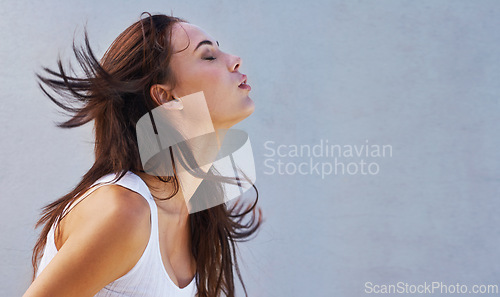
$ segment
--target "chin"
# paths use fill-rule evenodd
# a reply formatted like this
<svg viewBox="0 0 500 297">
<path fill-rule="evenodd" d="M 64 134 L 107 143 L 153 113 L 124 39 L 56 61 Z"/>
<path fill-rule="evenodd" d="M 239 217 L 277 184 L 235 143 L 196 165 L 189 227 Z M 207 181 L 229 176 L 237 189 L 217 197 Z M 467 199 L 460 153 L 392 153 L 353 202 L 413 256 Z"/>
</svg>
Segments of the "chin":
<svg viewBox="0 0 500 297">
<path fill-rule="evenodd" d="M 255 109 L 255 105 L 253 103 L 250 98 L 251 104 L 244 105 L 246 106 L 238 112 L 237 113 L 233 113 L 232 117 L 227 119 L 224 121 L 219 121 L 218 123 L 214 123 L 214 127 L 217 129 L 228 129 L 247 118 L 248 117 L 253 113 Z"/>
<path fill-rule="evenodd" d="M 250 116 L 254 111 L 255 109 L 255 104 L 253 100 L 248 97 L 247 96 L 247 101 L 246 101 L 244 106 L 242 109 L 241 116 L 238 122 L 239 122 Z"/>
<path fill-rule="evenodd" d="M 251 115 L 254 112 L 255 108 L 255 104 L 253 100 L 249 97 L 247 97 L 246 108 L 247 110 L 248 108 L 248 114 L 247 116 Z"/>
</svg>

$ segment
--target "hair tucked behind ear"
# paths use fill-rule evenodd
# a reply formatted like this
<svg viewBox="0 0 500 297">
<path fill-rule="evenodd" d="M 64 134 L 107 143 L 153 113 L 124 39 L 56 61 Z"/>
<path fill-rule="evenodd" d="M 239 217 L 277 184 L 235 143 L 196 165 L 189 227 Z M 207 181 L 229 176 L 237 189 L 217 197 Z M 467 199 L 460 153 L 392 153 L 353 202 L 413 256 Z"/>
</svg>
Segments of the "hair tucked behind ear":
<svg viewBox="0 0 500 297">
<path fill-rule="evenodd" d="M 97 179 L 109 173 L 118 173 L 118 180 L 129 171 L 136 172 L 143 171 L 139 153 L 135 125 L 141 117 L 157 106 L 150 96 L 149 90 L 153 84 L 166 83 L 175 87 L 175 78 L 169 66 L 172 54 L 171 38 L 173 25 L 178 22 L 188 22 L 180 18 L 164 15 L 152 15 L 148 14 L 129 27 L 116 38 L 99 62 L 92 50 L 85 30 L 85 45 L 79 48 L 73 42 L 73 50 L 77 61 L 83 72 L 81 77 L 67 71 L 59 58 L 57 62 L 57 72 L 46 67 L 44 75 L 37 74 L 41 88 L 48 98 L 70 115 L 69 120 L 56 124 L 62 128 L 74 128 L 94 120 L 95 144 L 94 148 L 95 162 L 72 191 L 43 208 L 41 217 L 36 226 L 43 228 L 34 248 L 32 260 L 33 268 L 33 280 L 36 275 L 39 261 L 43 253 L 48 233 L 52 225 L 59 227 L 65 208 L 86 191 Z M 246 207 L 237 200 L 232 207 L 222 204 L 190 215 L 192 243 L 192 251 L 197 263 L 197 280 L 198 296 L 203 297 L 221 296 L 222 292 L 230 297 L 235 295 L 233 266 L 237 273 L 246 295 L 246 290 L 237 263 L 235 243 L 248 240 L 257 231 L 263 220 L 260 208 L 256 208 L 258 193 L 254 185 L 256 193 L 255 203 Z M 214 180 L 206 179 L 198 190 L 200 195 L 220 195 L 223 191 L 222 185 Z M 169 198 L 174 196 L 179 189 L 178 179 L 173 175 L 162 181 L 173 183 L 175 191 Z M 260 214 L 256 220 L 256 209 Z M 251 215 L 246 223 L 242 221 Z"/>
</svg>

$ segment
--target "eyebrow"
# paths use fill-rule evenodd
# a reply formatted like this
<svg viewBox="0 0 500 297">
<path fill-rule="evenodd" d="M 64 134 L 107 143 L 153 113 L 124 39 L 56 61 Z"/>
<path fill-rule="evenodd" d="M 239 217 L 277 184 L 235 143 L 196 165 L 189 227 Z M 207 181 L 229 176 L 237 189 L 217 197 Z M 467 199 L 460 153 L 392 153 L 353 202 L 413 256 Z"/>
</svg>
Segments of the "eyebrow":
<svg viewBox="0 0 500 297">
<path fill-rule="evenodd" d="M 205 45 L 203 44 L 213 45 L 213 43 L 209 40 L 204 40 L 200 42 L 196 47 L 193 52 L 197 50 L 200 46 Z M 219 43 L 217 40 L 216 42 L 219 47 Z"/>
</svg>

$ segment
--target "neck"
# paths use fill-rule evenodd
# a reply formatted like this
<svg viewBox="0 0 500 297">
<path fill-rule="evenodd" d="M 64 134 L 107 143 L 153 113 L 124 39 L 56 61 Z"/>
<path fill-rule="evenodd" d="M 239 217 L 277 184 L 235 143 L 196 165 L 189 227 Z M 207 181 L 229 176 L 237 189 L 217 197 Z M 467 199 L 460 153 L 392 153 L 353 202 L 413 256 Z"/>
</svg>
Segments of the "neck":
<svg viewBox="0 0 500 297">
<path fill-rule="evenodd" d="M 180 227 L 188 225 L 190 209 L 189 201 L 201 183 L 202 179 L 194 176 L 185 170 L 177 171 L 177 177 L 180 184 L 179 190 L 172 198 L 164 199 L 170 196 L 174 189 L 173 183 L 166 183 L 159 180 L 156 176 L 150 175 L 144 172 L 135 172 L 148 186 L 153 196 L 159 199 L 154 199 L 160 212 L 168 216 L 174 223 Z M 215 134 L 217 145 L 217 150 L 204 149 L 193 151 L 200 160 L 213 160 L 221 146 L 227 131 L 226 129 L 215 129 Z M 199 167 L 203 172 L 207 173 L 212 164 L 211 162 Z M 196 147 L 208 147 L 201 143 L 197 143 Z M 177 169 L 181 165 L 176 162 Z M 206 155 L 201 157 L 204 153 Z"/>
<path fill-rule="evenodd" d="M 146 183 L 152 195 L 156 198 L 155 202 L 161 214 L 166 215 L 180 227 L 186 225 L 188 221 L 189 215 L 188 209 L 184 197 L 182 189 L 181 189 L 172 197 L 168 199 L 165 199 L 173 193 L 174 188 L 172 183 L 167 183 L 163 182 L 156 177 L 143 172 L 133 172 L 136 174 Z"/>
</svg>

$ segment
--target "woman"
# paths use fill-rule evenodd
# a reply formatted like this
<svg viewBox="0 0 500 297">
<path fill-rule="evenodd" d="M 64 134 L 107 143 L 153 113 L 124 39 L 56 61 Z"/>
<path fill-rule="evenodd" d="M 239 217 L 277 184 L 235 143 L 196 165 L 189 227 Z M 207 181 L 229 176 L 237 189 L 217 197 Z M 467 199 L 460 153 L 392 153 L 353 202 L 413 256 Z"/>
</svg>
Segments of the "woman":
<svg viewBox="0 0 500 297">
<path fill-rule="evenodd" d="M 242 206 L 237 203 L 230 209 L 224 203 L 195 213 L 189 213 L 176 169 L 168 176 L 150 175 L 141 162 L 135 127 L 139 119 L 157 107 L 182 102 L 179 98 L 201 91 L 204 95 L 214 130 L 227 129 L 251 114 L 254 109 L 245 76 L 240 73 L 241 59 L 220 50 L 217 42 L 198 27 L 173 16 L 148 14 L 123 32 L 113 43 L 100 61 L 95 58 L 85 33 L 85 47 L 73 50 L 86 77 L 76 77 L 68 74 L 59 59 L 57 72 L 46 68 L 48 77 L 38 75 L 39 79 L 62 98 L 57 99 L 40 84 L 46 95 L 60 107 L 71 113 L 73 117 L 57 126 L 65 128 L 78 127 L 94 119 L 95 145 L 95 163 L 71 192 L 45 207 L 37 226 L 44 226 L 33 252 L 34 281 L 23 296 L 196 296 L 234 296 L 233 264 L 246 293 L 238 268 L 234 242 L 243 241 L 256 232 L 262 221 L 261 209 L 256 221 L 256 202 L 241 213 Z M 197 177 L 206 177 L 207 184 L 196 191 L 206 196 L 221 193 L 222 189 L 213 171 L 194 170 L 190 182 Z M 252 215 L 247 223 L 241 223 L 247 215 Z M 69 99 L 81 106 L 68 104 Z"/>
</svg>

